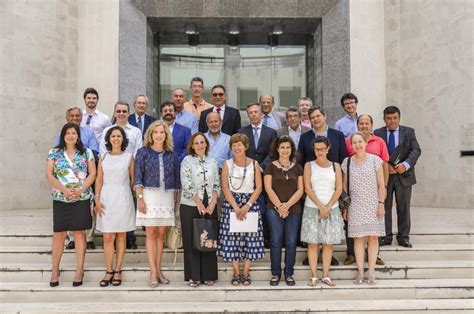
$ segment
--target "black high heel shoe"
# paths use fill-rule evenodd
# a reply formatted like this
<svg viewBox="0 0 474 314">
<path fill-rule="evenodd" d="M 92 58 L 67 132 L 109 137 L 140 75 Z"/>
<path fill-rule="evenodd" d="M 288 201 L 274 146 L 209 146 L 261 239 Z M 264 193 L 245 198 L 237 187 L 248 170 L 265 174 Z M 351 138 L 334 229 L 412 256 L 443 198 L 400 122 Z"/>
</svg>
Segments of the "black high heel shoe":
<svg viewBox="0 0 474 314">
<path fill-rule="evenodd" d="M 60 270 L 58 273 L 58 280 L 53 282 L 54 281 L 50 281 L 50 284 L 49 282 L 50 287 L 57 287 L 59 284 Z"/>
<path fill-rule="evenodd" d="M 120 275 L 122 274 L 122 270 L 118 270 L 120 271 L 114 271 L 114 277 L 112 277 L 111 282 L 113 286 L 120 286 L 122 282 L 122 279 L 115 279 L 115 274 L 120 274 Z"/>
<path fill-rule="evenodd" d="M 113 279 L 113 275 L 116 273 L 113 271 L 112 272 L 106 271 L 106 275 L 112 275 L 112 277 L 110 279 L 106 280 L 107 279 L 102 279 L 99 283 L 100 287 L 107 287 L 111 282 L 112 284 Z"/>
<path fill-rule="evenodd" d="M 82 285 L 83 284 L 84 272 L 83 270 L 81 280 L 79 281 L 73 281 L 72 284 L 73 287 L 78 287 Z"/>
</svg>

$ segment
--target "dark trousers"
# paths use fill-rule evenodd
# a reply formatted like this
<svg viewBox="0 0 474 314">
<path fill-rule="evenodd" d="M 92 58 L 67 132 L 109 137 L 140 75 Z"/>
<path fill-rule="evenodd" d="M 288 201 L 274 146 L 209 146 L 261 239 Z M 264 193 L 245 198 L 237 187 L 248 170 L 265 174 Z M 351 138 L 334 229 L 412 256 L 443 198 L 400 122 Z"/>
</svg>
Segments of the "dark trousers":
<svg viewBox="0 0 474 314">
<path fill-rule="evenodd" d="M 411 226 L 410 209 L 410 203 L 412 190 L 412 186 L 405 186 L 401 183 L 399 174 L 390 174 L 387 187 L 387 197 L 385 203 L 385 219 L 386 239 L 391 240 L 393 236 L 392 229 L 392 215 L 393 195 L 395 195 L 397 218 L 398 233 L 396 237 L 398 241 L 401 240 L 409 240 L 409 235 Z"/>
<path fill-rule="evenodd" d="M 183 241 L 184 261 L 184 280 L 187 281 L 191 279 L 196 282 L 215 281 L 218 279 L 217 263 L 217 256 L 215 252 L 204 253 L 193 249 L 193 237 L 192 239 L 193 221 L 194 218 L 201 218 L 197 210 L 197 206 L 191 206 L 180 204 L 180 217 Z M 212 215 L 205 214 L 204 218 L 217 220 L 217 210 L 214 210 Z"/>
<path fill-rule="evenodd" d="M 301 220 L 301 213 L 291 214 L 284 219 L 280 217 L 278 212 L 271 208 L 266 208 L 266 216 L 270 233 L 270 244 L 271 266 L 271 271 L 273 276 L 281 277 L 281 256 L 283 244 L 285 244 L 285 269 L 284 271 L 285 277 L 293 276 L 296 257 L 296 251 L 299 225 Z"/>
</svg>

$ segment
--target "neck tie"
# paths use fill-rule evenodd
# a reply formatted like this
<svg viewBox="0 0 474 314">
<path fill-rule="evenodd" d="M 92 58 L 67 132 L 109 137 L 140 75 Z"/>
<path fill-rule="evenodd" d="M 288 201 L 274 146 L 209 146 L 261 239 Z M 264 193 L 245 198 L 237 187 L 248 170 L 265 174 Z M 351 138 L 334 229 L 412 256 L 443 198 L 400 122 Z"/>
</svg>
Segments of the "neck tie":
<svg viewBox="0 0 474 314">
<path fill-rule="evenodd" d="M 395 136 L 394 134 L 395 130 L 389 130 L 390 134 L 389 133 L 388 144 L 388 151 L 390 155 L 392 154 L 395 149 Z"/>
<path fill-rule="evenodd" d="M 259 138 L 259 132 L 258 134 L 259 127 L 254 127 L 254 141 L 255 147 L 257 150 L 258 146 Z"/>
<path fill-rule="evenodd" d="M 267 126 L 268 125 L 268 121 L 269 117 L 268 115 L 264 115 L 263 124 L 263 125 Z"/>
<path fill-rule="evenodd" d="M 219 107 L 217 107 L 216 110 L 216 112 L 220 115 L 222 109 Z"/>
<path fill-rule="evenodd" d="M 88 117 L 86 121 L 86 125 L 90 125 L 92 117 L 92 115 L 88 115 Z"/>
<path fill-rule="evenodd" d="M 137 126 L 143 133 L 143 127 L 141 117 L 139 116 L 138 119 Z"/>
</svg>

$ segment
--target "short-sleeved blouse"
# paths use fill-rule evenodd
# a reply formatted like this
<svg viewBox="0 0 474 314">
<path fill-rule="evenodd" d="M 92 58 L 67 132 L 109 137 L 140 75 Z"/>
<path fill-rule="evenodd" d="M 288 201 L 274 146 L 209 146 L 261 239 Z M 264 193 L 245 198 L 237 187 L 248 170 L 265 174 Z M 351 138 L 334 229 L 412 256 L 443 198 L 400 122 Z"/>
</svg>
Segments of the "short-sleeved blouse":
<svg viewBox="0 0 474 314">
<path fill-rule="evenodd" d="M 54 162 L 53 175 L 57 178 L 59 182 L 67 188 L 81 188 L 88 174 L 88 161 L 94 161 L 94 157 L 92 152 L 89 148 L 85 149 L 85 154 L 81 154 L 77 149 L 73 160 L 70 160 L 65 150 L 56 148 L 52 148 L 49 152 L 47 160 L 51 160 Z M 53 187 L 52 196 L 54 200 L 68 203 L 77 201 L 73 200 L 67 199 L 63 193 Z M 93 195 L 92 188 L 90 187 L 81 194 L 79 200 L 86 200 L 91 199 Z"/>
<path fill-rule="evenodd" d="M 272 177 L 272 188 L 282 203 L 283 202 L 287 202 L 291 197 L 298 189 L 298 178 L 303 175 L 303 169 L 300 164 L 294 164 L 287 172 L 277 166 L 273 162 L 269 162 L 265 168 L 264 172 L 264 176 L 271 175 Z M 298 202 L 288 209 L 290 213 L 301 213 L 301 207 L 300 202 Z M 274 208 L 274 205 L 268 196 L 266 206 L 268 208 Z"/>
</svg>

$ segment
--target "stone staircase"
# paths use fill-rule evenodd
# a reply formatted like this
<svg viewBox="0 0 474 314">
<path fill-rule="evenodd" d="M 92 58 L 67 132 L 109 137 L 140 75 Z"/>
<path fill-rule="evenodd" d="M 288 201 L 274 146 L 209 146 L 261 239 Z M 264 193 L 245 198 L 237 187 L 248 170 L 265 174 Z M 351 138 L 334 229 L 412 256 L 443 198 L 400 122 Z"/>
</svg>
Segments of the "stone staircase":
<svg viewBox="0 0 474 314">
<path fill-rule="evenodd" d="M 97 249 L 87 251 L 84 285 L 75 289 L 71 285 L 75 269 L 74 251 L 64 251 L 59 288 L 49 288 L 51 249 L 51 210 L 16 210 L 0 212 L 0 313 L 58 312 L 62 313 L 83 312 L 99 313 L 106 312 L 287 312 L 295 311 L 304 312 L 362 313 L 399 312 L 407 313 L 432 311 L 440 313 L 451 312 L 474 312 L 474 279 L 473 210 L 422 208 L 414 208 L 413 230 L 411 240 L 414 248 L 408 249 L 394 245 L 381 248 L 381 256 L 387 264 L 376 268 L 378 282 L 377 286 L 353 286 L 352 281 L 356 273 L 355 265 L 333 267 L 330 274 L 338 286 L 330 288 L 325 286 L 308 287 L 309 269 L 301 263 L 305 256 L 305 249 L 298 249 L 295 273 L 296 287 L 287 287 L 283 281 L 276 287 L 270 287 L 269 251 L 263 260 L 253 264 L 251 272 L 253 283 L 248 287 L 234 287 L 229 284 L 233 272 L 229 264 L 219 262 L 219 281 L 212 287 L 188 288 L 183 279 L 182 251 L 175 252 L 165 249 L 163 271 L 172 284 L 152 289 L 147 286 L 148 271 L 143 232 L 137 231 L 139 250 L 126 252 L 122 286 L 102 288 L 97 284 L 105 272 L 101 247 L 102 239 L 100 233 L 96 238 Z M 339 244 L 335 249 L 335 256 L 341 262 L 345 256 L 345 247 Z"/>
</svg>

